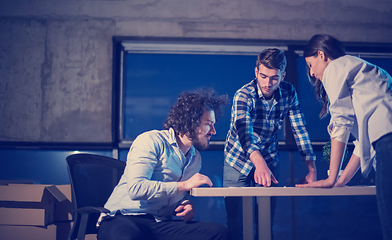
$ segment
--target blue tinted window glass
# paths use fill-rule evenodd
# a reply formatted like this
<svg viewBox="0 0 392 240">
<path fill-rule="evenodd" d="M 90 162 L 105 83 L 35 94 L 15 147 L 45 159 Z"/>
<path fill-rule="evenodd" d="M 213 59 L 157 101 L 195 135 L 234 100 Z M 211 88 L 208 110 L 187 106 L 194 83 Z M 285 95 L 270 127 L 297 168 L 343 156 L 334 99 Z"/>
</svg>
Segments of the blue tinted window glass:
<svg viewBox="0 0 392 240">
<path fill-rule="evenodd" d="M 392 73 L 392 58 L 374 57 L 363 57 L 363 59 L 371 63 L 380 67 L 385 70 L 391 75 Z"/>
<path fill-rule="evenodd" d="M 163 124 L 171 107 L 181 92 L 203 88 L 213 88 L 219 94 L 228 94 L 231 99 L 237 89 L 254 78 L 254 70 L 256 56 L 211 55 L 193 54 L 141 54 L 130 53 L 126 54 L 125 85 L 124 120 L 124 139 L 133 139 L 138 135 L 148 130 L 163 128 Z M 224 140 L 229 127 L 230 117 L 230 105 L 224 108 L 224 114 L 222 118 L 218 119 L 216 126 L 217 133 L 213 140 Z"/>
<path fill-rule="evenodd" d="M 102 155 L 112 157 L 112 150 L 102 151 L 81 151 L 55 150 L 36 150 L 0 149 L 0 180 L 4 182 L 17 182 L 41 184 L 70 184 L 69 179 L 66 161 L 66 156 L 77 153 L 88 153 Z"/>
<path fill-rule="evenodd" d="M 218 94 L 228 94 L 230 100 L 230 104 L 224 108 L 223 117 L 217 120 L 216 126 L 217 134 L 211 139 L 214 141 L 224 141 L 230 124 L 230 110 L 234 93 L 245 84 L 254 79 L 254 69 L 256 62 L 257 56 L 243 55 L 217 55 L 195 54 L 145 54 L 127 53 L 125 58 L 124 79 L 124 111 L 123 118 L 124 124 L 123 135 L 125 139 L 133 139 L 138 135 L 146 131 L 154 129 L 162 129 L 164 122 L 171 107 L 181 92 L 201 88 L 214 88 Z M 280 133 L 281 139 L 284 133 Z"/>
<path fill-rule="evenodd" d="M 121 149 L 119 150 L 118 159 L 123 161 L 126 162 L 127 160 L 127 155 L 129 151 L 129 148 L 125 148 L 127 149 Z"/>
</svg>

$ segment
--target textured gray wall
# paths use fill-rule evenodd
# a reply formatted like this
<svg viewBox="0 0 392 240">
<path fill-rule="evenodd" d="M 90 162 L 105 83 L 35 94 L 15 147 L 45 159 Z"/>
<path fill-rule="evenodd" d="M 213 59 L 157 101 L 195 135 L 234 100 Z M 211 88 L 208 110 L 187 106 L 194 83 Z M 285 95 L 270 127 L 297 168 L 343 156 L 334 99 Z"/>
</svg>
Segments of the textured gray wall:
<svg viewBox="0 0 392 240">
<path fill-rule="evenodd" d="M 55 142 L 109 142 L 113 139 L 111 134 L 112 72 L 112 36 L 182 37 L 281 40 L 307 40 L 316 33 L 328 33 L 344 41 L 382 43 L 392 43 L 392 0 L 216 0 L 118 0 L 81 0 L 77 1 L 57 0 L 0 0 L 0 141 Z"/>
</svg>

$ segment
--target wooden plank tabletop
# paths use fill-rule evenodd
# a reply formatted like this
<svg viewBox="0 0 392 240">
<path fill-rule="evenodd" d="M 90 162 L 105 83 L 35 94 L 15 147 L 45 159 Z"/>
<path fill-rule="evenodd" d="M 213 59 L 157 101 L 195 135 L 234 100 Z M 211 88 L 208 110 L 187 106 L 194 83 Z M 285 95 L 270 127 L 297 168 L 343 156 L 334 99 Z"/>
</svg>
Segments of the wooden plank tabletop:
<svg viewBox="0 0 392 240">
<path fill-rule="evenodd" d="M 220 187 L 215 187 L 209 188 L 207 187 L 195 188 L 191 190 L 191 195 L 198 197 L 210 197 L 233 196 L 336 196 L 359 195 L 376 195 L 376 186 L 344 186 L 346 187 L 326 188 L 307 188 L 285 187 Z"/>
</svg>

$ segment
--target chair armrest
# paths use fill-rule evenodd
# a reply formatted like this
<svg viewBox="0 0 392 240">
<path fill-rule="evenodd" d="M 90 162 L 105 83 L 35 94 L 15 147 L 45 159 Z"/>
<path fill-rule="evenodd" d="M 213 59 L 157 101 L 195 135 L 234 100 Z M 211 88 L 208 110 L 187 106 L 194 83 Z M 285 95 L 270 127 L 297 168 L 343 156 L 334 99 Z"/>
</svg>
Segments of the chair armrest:
<svg viewBox="0 0 392 240">
<path fill-rule="evenodd" d="M 84 207 L 76 209 L 76 212 L 83 214 L 86 213 L 110 213 L 110 210 L 107 209 L 103 207 L 98 207 L 86 206 L 88 207 Z"/>
</svg>

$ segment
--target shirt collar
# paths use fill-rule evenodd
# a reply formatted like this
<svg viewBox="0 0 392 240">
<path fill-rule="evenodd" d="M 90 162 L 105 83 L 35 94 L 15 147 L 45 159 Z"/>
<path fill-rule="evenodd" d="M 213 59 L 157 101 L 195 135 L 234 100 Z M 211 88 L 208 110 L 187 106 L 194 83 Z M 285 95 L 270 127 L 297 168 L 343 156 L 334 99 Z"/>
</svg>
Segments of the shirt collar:
<svg viewBox="0 0 392 240">
<path fill-rule="evenodd" d="M 173 128 L 169 128 L 169 136 L 168 140 L 170 144 L 170 145 L 174 145 L 178 147 L 178 144 L 176 138 L 176 133 Z"/>
<path fill-rule="evenodd" d="M 257 78 L 254 79 L 254 83 L 256 86 L 256 91 L 259 99 L 260 98 L 265 99 L 265 98 L 261 90 L 261 89 L 257 83 Z M 281 97 L 281 90 L 280 85 L 275 91 L 273 95 L 273 99 L 276 99 L 274 100 L 279 101 Z"/>
<path fill-rule="evenodd" d="M 169 137 L 168 142 L 169 140 L 170 145 L 177 146 L 175 147 L 179 148 L 179 146 L 177 142 L 175 129 L 171 128 L 169 130 Z M 193 145 L 188 151 L 187 154 L 188 156 L 193 157 L 196 153 L 195 154 L 195 149 Z"/>
</svg>

